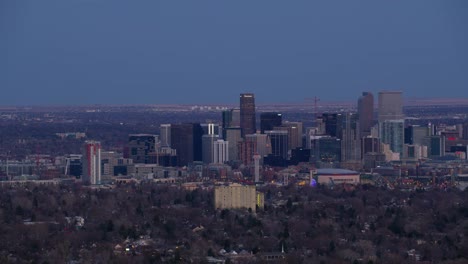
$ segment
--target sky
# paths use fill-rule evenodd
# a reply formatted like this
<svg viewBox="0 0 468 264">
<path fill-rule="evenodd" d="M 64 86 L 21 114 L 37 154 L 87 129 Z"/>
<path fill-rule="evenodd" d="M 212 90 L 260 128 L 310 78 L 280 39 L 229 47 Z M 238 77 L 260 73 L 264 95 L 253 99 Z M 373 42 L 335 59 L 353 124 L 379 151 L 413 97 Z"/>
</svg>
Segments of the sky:
<svg viewBox="0 0 468 264">
<path fill-rule="evenodd" d="M 258 103 L 280 103 L 305 102 L 307 98 L 317 96 L 323 101 L 337 101 L 356 100 L 363 91 L 402 90 L 405 98 L 468 98 L 468 1 L 464 0 L 358 0 L 354 1 L 344 0 L 184 0 L 0 0 L 0 105 L 135 104 L 205 104 L 237 103 L 241 92 L 254 92 Z"/>
</svg>

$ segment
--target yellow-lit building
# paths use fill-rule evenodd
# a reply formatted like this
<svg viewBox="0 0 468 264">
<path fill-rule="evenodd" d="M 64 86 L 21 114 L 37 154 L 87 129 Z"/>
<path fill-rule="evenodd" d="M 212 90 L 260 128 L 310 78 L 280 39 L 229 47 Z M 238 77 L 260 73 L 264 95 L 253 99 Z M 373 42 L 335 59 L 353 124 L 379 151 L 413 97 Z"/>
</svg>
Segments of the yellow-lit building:
<svg viewBox="0 0 468 264">
<path fill-rule="evenodd" d="M 263 210 L 264 208 L 264 193 L 258 192 L 256 192 L 256 198 L 257 196 L 256 204 L 260 210 Z"/>
<path fill-rule="evenodd" d="M 246 209 L 250 208 L 251 210 L 255 212 L 258 199 L 259 200 L 263 200 L 257 197 L 256 189 L 254 185 L 231 184 L 227 186 L 216 186 L 214 191 L 215 201 L 215 209 L 239 209 L 243 208 Z"/>
</svg>

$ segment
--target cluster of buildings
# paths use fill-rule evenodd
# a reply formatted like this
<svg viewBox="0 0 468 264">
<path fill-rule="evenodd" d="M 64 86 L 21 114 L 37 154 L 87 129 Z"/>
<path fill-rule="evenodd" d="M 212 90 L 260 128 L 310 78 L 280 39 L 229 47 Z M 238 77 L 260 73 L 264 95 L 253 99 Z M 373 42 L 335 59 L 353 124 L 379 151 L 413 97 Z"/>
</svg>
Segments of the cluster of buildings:
<svg viewBox="0 0 468 264">
<path fill-rule="evenodd" d="M 183 178 L 187 181 L 213 180 L 220 182 L 234 181 L 255 183 L 266 181 L 267 168 L 283 168 L 305 163 L 310 165 L 313 169 L 347 169 L 354 173 L 373 172 L 385 173 L 385 168 L 398 168 L 400 175 L 402 171 L 408 175 L 426 175 L 449 168 L 455 169 L 450 173 L 463 174 L 466 168 L 468 137 L 468 124 L 448 125 L 435 124 L 416 125 L 406 119 L 403 113 L 403 97 L 401 91 L 380 91 L 378 95 L 378 102 L 376 108 L 373 94 L 369 92 L 362 93 L 357 102 L 357 112 L 340 112 L 314 113 L 312 117 L 314 121 L 312 126 L 304 127 L 304 123 L 300 121 L 283 120 L 283 114 L 279 112 L 266 112 L 256 113 L 255 95 L 251 93 L 240 94 L 239 107 L 229 109 L 223 108 L 221 122 L 161 124 L 159 128 L 159 134 L 131 134 L 122 153 L 103 151 L 99 141 L 85 141 L 81 155 L 71 155 L 50 161 L 48 166 L 59 165 L 64 166 L 64 174 L 81 178 L 84 183 L 93 185 L 107 182 L 118 176 L 123 182 L 125 177 L 141 179 L 152 179 L 164 182 L 172 182 L 172 179 Z M 37 158 L 22 168 L 32 175 L 38 163 Z M 59 137 L 82 137 L 82 134 L 61 133 Z M 11 172 L 15 166 L 10 162 L 5 168 Z M 455 165 L 449 163 L 454 160 L 459 162 Z"/>
</svg>

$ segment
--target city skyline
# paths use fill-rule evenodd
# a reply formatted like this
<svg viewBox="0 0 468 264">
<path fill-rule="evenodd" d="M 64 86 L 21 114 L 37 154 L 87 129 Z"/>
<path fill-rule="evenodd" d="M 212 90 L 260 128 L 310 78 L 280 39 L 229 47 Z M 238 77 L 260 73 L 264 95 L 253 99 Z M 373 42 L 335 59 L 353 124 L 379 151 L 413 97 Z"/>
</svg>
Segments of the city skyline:
<svg viewBox="0 0 468 264">
<path fill-rule="evenodd" d="M 249 92 L 255 93 L 259 99 L 256 103 L 275 102 L 302 102 L 304 98 L 318 96 L 322 101 L 339 100 L 354 100 L 361 91 L 402 90 L 407 97 L 447 98 L 467 98 L 468 36 L 464 26 L 468 23 L 466 13 L 468 5 L 465 1 L 393 1 L 389 3 L 362 2 L 358 4 L 340 0 L 336 3 L 302 2 L 293 4 L 277 1 L 229 3 L 208 1 L 203 4 L 186 2 L 181 5 L 170 2 L 146 2 L 136 5 L 122 1 L 46 1 L 6 1 L 1 4 L 0 43 L 0 85 L 3 90 L 0 105 L 61 104 L 142 104 L 235 103 L 236 94 Z"/>
</svg>

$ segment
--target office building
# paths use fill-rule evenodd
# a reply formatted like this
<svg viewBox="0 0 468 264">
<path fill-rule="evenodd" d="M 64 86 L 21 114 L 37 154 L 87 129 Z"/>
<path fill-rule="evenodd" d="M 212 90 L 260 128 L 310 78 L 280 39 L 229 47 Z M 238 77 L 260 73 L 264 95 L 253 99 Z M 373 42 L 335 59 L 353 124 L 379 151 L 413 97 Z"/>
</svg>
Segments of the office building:
<svg viewBox="0 0 468 264">
<path fill-rule="evenodd" d="M 255 141 L 247 140 L 242 140 L 238 142 L 239 158 L 243 165 L 249 166 L 252 165 L 253 161 L 253 157 L 257 152 L 256 147 L 256 143 Z"/>
<path fill-rule="evenodd" d="M 206 134 L 202 136 L 202 149 L 203 163 L 208 164 L 213 163 L 214 161 L 214 143 L 219 139 L 219 135 L 210 134 Z"/>
<path fill-rule="evenodd" d="M 226 110 L 222 112 L 222 127 L 223 129 L 233 127 L 240 127 L 240 110 L 239 108 L 236 108 L 232 109 Z"/>
<path fill-rule="evenodd" d="M 427 148 L 424 146 L 418 145 L 414 145 L 404 144 L 403 154 L 402 158 L 406 160 L 417 160 L 422 158 L 423 156 L 423 148 Z"/>
<path fill-rule="evenodd" d="M 317 137 L 311 140 L 311 162 L 320 163 L 335 163 L 341 161 L 341 140 L 337 138 L 328 136 L 321 137 Z"/>
<path fill-rule="evenodd" d="M 214 142 L 213 147 L 213 163 L 218 164 L 223 164 L 228 161 L 229 161 L 229 142 L 224 140 L 219 139 Z"/>
<path fill-rule="evenodd" d="M 289 159 L 288 158 L 289 143 L 288 135 L 288 131 L 278 130 L 272 130 L 270 131 L 265 131 L 265 132 L 270 139 L 271 143 L 271 155 L 274 157 L 280 157 L 285 160 Z"/>
<path fill-rule="evenodd" d="M 178 166 L 186 166 L 190 163 L 197 161 L 202 161 L 202 140 L 203 130 L 199 123 L 189 123 L 185 124 L 171 124 L 171 144 L 172 148 L 176 150 Z"/>
<path fill-rule="evenodd" d="M 270 130 L 274 130 L 274 127 L 280 127 L 282 124 L 282 114 L 275 112 L 266 112 L 260 114 L 260 123 L 261 133 L 263 134 L 265 131 Z"/>
<path fill-rule="evenodd" d="M 293 149 L 302 147 L 303 126 L 302 122 L 284 122 L 282 126 L 278 127 L 274 127 L 274 130 L 280 130 L 287 131 L 288 133 L 288 139 L 289 149 Z"/>
<path fill-rule="evenodd" d="M 250 141 L 255 142 L 256 146 L 256 150 L 257 152 L 261 157 L 262 158 L 270 154 L 271 154 L 271 142 L 269 137 L 265 134 L 253 134 L 249 135 L 246 135 L 244 140 L 246 141 Z"/>
<path fill-rule="evenodd" d="M 212 123 L 204 123 L 206 124 L 201 124 L 201 126 L 203 130 L 203 134 L 206 135 L 215 135 L 222 136 L 221 130 L 222 130 L 219 125 L 220 124 Z"/>
<path fill-rule="evenodd" d="M 325 134 L 334 137 L 340 138 L 341 136 L 341 124 L 339 120 L 341 115 L 342 114 L 334 113 L 323 113 L 322 115 L 321 122 L 323 122 L 325 129 Z"/>
<path fill-rule="evenodd" d="M 379 91 L 378 114 L 378 121 L 381 122 L 388 120 L 400 120 L 404 118 L 403 113 L 403 99 L 401 91 Z"/>
<path fill-rule="evenodd" d="M 241 128 L 226 128 L 225 132 L 226 134 L 225 140 L 229 142 L 228 147 L 228 155 L 230 160 L 238 160 L 238 145 L 237 143 L 242 139 L 241 136 Z"/>
<path fill-rule="evenodd" d="M 83 147 L 82 152 L 83 175 L 82 180 L 84 184 L 90 184 L 95 185 L 101 183 L 101 146 L 100 142 L 96 141 L 86 141 Z"/>
<path fill-rule="evenodd" d="M 436 135 L 434 136 L 430 136 L 425 138 L 424 141 L 424 145 L 427 146 L 428 157 L 431 158 L 441 157 L 445 155 L 445 136 Z"/>
<path fill-rule="evenodd" d="M 380 139 L 375 137 L 369 136 L 365 136 L 367 137 L 363 137 L 361 143 L 361 158 L 364 158 L 364 155 L 370 153 L 381 153 Z"/>
<path fill-rule="evenodd" d="M 243 138 L 245 136 L 244 135 L 257 133 L 256 132 L 256 126 L 255 105 L 255 101 L 254 94 L 250 93 L 240 94 L 240 120 L 241 134 Z"/>
<path fill-rule="evenodd" d="M 360 151 L 361 144 L 359 124 L 357 115 L 353 113 L 348 113 L 339 115 L 339 119 L 341 130 L 341 136 L 339 137 L 341 140 L 341 162 L 355 161 L 359 161 L 361 158 L 361 149 Z"/>
<path fill-rule="evenodd" d="M 358 112 L 360 133 L 361 137 L 370 135 L 372 126 L 373 126 L 374 112 L 374 98 L 372 93 L 368 92 L 363 92 L 361 97 L 359 97 L 358 102 Z"/>
<path fill-rule="evenodd" d="M 406 144 L 415 145 L 423 145 L 426 137 L 430 136 L 430 128 L 425 126 L 413 125 L 411 125 L 405 128 L 405 142 Z"/>
<path fill-rule="evenodd" d="M 158 140 L 158 136 L 149 134 L 130 134 L 128 143 L 129 153 L 129 157 L 134 161 L 132 162 L 138 164 L 143 163 L 147 164 L 150 163 L 150 153 L 155 153 L 157 148 Z"/>
<path fill-rule="evenodd" d="M 171 125 L 169 124 L 161 124 L 160 127 L 160 143 L 161 147 L 170 147 L 171 145 Z"/>
<path fill-rule="evenodd" d="M 386 120 L 379 123 L 379 132 L 380 138 L 382 143 L 388 144 L 391 151 L 395 153 L 400 153 L 400 157 L 403 153 L 404 137 L 404 120 L 403 119 L 399 120 Z"/>
</svg>

